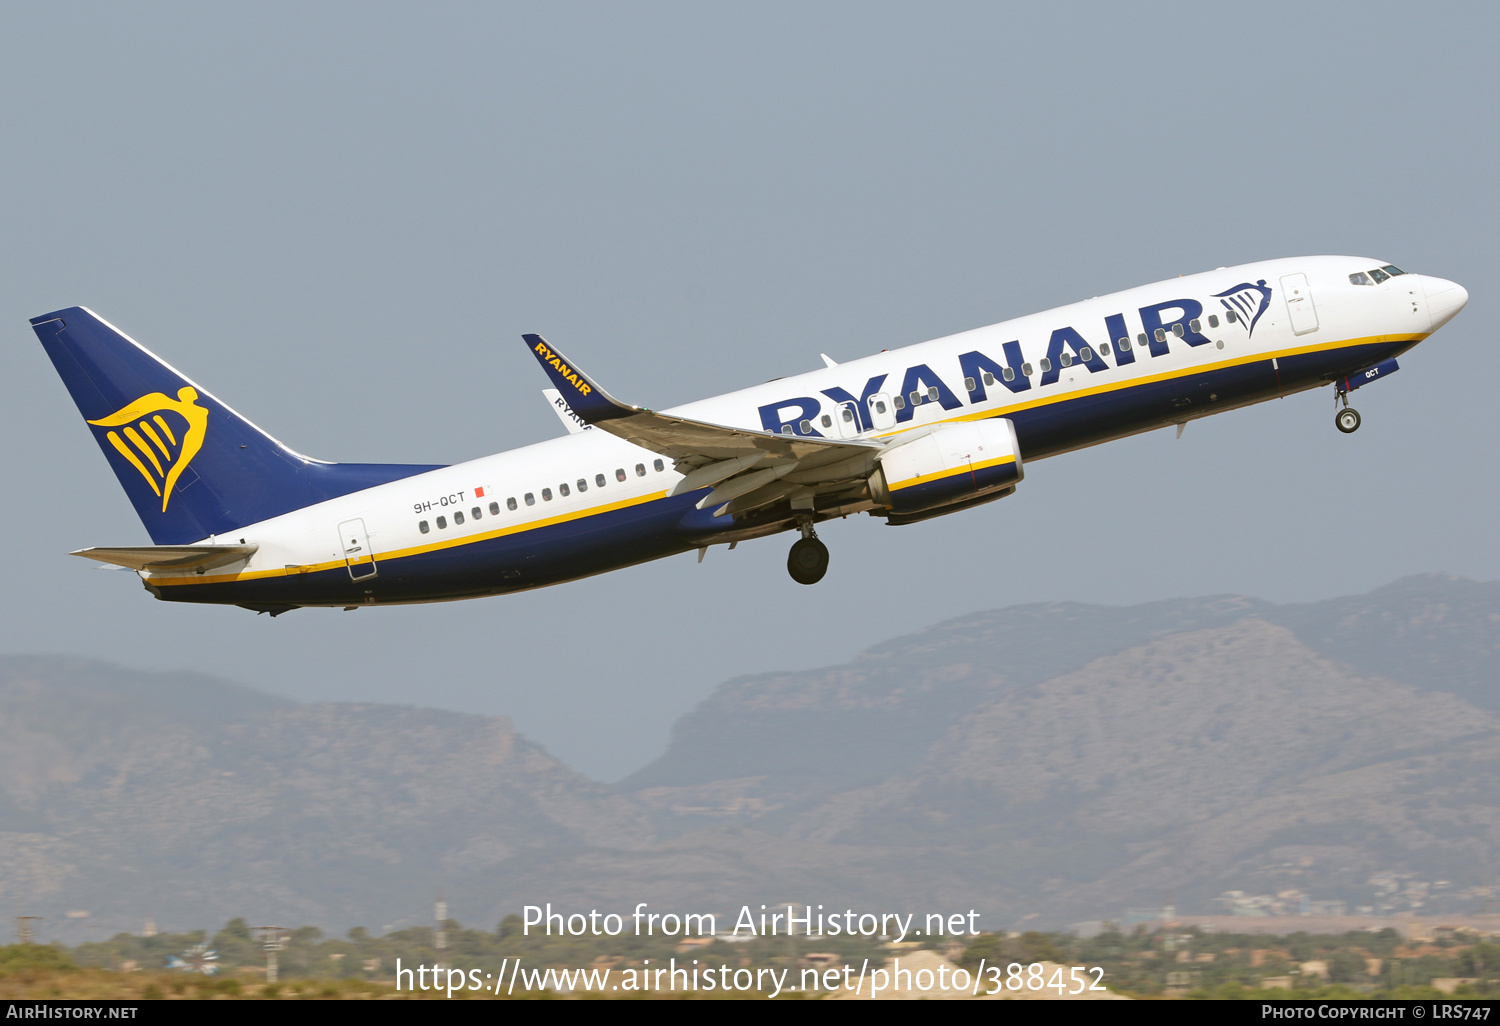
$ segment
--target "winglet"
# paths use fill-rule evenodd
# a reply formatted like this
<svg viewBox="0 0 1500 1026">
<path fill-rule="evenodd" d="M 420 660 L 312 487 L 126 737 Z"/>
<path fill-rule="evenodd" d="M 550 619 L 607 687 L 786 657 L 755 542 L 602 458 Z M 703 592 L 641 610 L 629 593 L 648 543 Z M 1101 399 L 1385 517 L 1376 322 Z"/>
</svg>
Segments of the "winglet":
<svg viewBox="0 0 1500 1026">
<path fill-rule="evenodd" d="M 542 394 L 570 434 L 591 430 L 592 426 L 585 422 L 573 412 L 557 389 L 548 388 L 542 390 Z"/>
<path fill-rule="evenodd" d="M 568 406 L 584 421 L 590 424 L 632 415 L 642 411 L 638 408 L 617 401 L 595 383 L 539 335 L 527 333 L 522 337 L 555 386 L 565 398 Z"/>
</svg>

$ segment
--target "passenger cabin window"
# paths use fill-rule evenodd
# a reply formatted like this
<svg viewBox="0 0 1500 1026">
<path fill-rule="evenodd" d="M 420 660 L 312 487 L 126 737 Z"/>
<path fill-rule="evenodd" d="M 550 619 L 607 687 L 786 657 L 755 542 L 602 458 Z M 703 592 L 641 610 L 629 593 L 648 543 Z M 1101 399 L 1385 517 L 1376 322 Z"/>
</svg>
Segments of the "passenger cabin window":
<svg viewBox="0 0 1500 1026">
<path fill-rule="evenodd" d="M 588 489 L 588 484 L 586 479 L 578 479 L 576 483 L 579 493 L 585 493 Z"/>
<path fill-rule="evenodd" d="M 1028 362 L 1023 362 L 1021 370 L 1024 376 L 1029 377 L 1032 375 L 1033 371 L 1032 365 Z"/>
<path fill-rule="evenodd" d="M 489 511 L 491 515 L 499 515 L 500 509 L 498 502 L 491 502 L 489 505 Z M 515 502 L 514 497 L 508 500 L 511 509 L 515 509 Z"/>
<path fill-rule="evenodd" d="M 1180 321 L 1176 323 L 1172 324 L 1171 329 L 1174 335 L 1179 338 L 1183 337 L 1186 331 Z"/>
<path fill-rule="evenodd" d="M 1038 365 L 1043 373 L 1050 371 L 1052 366 L 1049 358 L 1044 357 L 1039 360 Z"/>
<path fill-rule="evenodd" d="M 1116 340 L 1115 345 L 1118 352 L 1123 353 L 1128 352 L 1130 345 L 1128 337 L 1123 337 Z"/>
<path fill-rule="evenodd" d="M 902 396 L 898 395 L 893 397 L 892 402 L 893 408 L 898 411 L 904 409 L 906 405 L 906 399 Z"/>
<path fill-rule="evenodd" d="M 792 425 L 788 424 L 782 425 L 781 433 L 789 436 L 795 434 Z"/>
<path fill-rule="evenodd" d="M 606 485 L 606 478 L 604 474 L 596 474 L 595 482 L 596 486 L 601 488 Z"/>
<path fill-rule="evenodd" d="M 571 495 L 569 484 L 561 483 L 558 490 L 560 497 L 567 497 Z"/>
<path fill-rule="evenodd" d="M 470 513 L 472 520 L 477 520 L 482 518 L 481 508 L 476 506 L 471 509 Z"/>
<path fill-rule="evenodd" d="M 1219 320 L 1217 315 L 1210 315 L 1208 319 L 1210 328 L 1217 328 L 1219 325 Z"/>
<path fill-rule="evenodd" d="M 1002 378 L 1006 381 L 1012 381 L 1015 376 L 1015 372 L 1013 368 L 1009 366 L 1005 366 L 1002 370 Z"/>
<path fill-rule="evenodd" d="M 939 390 L 935 385 L 928 388 L 927 396 L 928 400 L 934 402 L 938 401 L 939 397 Z"/>
<path fill-rule="evenodd" d="M 821 423 L 824 428 L 829 428 L 833 426 L 833 420 L 831 416 L 825 413 L 821 418 Z"/>
<path fill-rule="evenodd" d="M 885 402 L 881 400 L 876 400 L 874 404 L 876 414 L 882 414 L 886 413 L 887 409 Z"/>
<path fill-rule="evenodd" d="M 543 488 L 541 492 L 542 499 L 544 502 L 548 502 L 552 501 L 553 495 L 550 488 Z"/>
<path fill-rule="evenodd" d="M 1390 279 L 1390 275 L 1380 269 L 1372 269 L 1369 273 L 1377 285 Z"/>
<path fill-rule="evenodd" d="M 518 508 L 518 504 L 515 497 L 511 497 L 507 499 L 507 509 L 510 511 L 516 511 Z M 531 496 L 527 495 L 528 505 L 532 504 Z"/>
<path fill-rule="evenodd" d="M 1079 358 L 1085 362 L 1092 360 L 1092 351 L 1090 347 L 1086 346 L 1082 348 L 1079 354 Z"/>
<path fill-rule="evenodd" d="M 1356 272 L 1349 275 L 1349 281 L 1352 285 L 1361 286 L 1369 286 L 1374 284 L 1368 275 L 1363 272 Z"/>
<path fill-rule="evenodd" d="M 1064 368 L 1071 366 L 1072 360 L 1072 354 L 1065 351 L 1060 356 L 1060 363 Z"/>
<path fill-rule="evenodd" d="M 646 469 L 644 464 L 638 463 L 635 467 L 635 472 L 638 477 L 644 477 L 646 474 Z"/>
<path fill-rule="evenodd" d="M 535 503 L 535 498 L 533 493 L 525 493 L 524 498 L 525 504 L 532 507 Z"/>
<path fill-rule="evenodd" d="M 841 407 L 842 420 L 846 423 L 853 423 L 855 416 L 852 409 L 848 405 Z"/>
<path fill-rule="evenodd" d="M 625 482 L 627 479 L 626 471 L 622 468 L 617 468 L 615 472 L 616 480 L 620 482 Z"/>
<path fill-rule="evenodd" d="M 656 459 L 653 462 L 654 470 L 661 473 L 664 469 L 664 462 L 660 459 Z"/>
<path fill-rule="evenodd" d="M 428 521 L 423 520 L 419 522 L 419 529 L 420 533 L 425 534 L 429 533 L 430 529 Z"/>
<path fill-rule="evenodd" d="M 985 372 L 981 378 L 986 386 L 993 386 L 995 382 L 993 374 L 989 372 Z"/>
<path fill-rule="evenodd" d="M 1226 311 L 1226 320 L 1230 323 L 1237 323 L 1238 319 L 1236 312 L 1232 310 Z"/>
<path fill-rule="evenodd" d="M 1140 333 L 1137 337 L 1138 346 L 1145 347 L 1148 345 L 1148 336 L 1144 333 Z"/>
<path fill-rule="evenodd" d="M 911 405 L 916 406 L 922 404 L 922 393 L 919 391 L 913 390 L 908 397 Z"/>
<path fill-rule="evenodd" d="M 442 516 L 438 516 L 436 519 L 436 525 L 439 530 L 443 530 L 447 528 L 447 523 L 446 518 Z"/>
<path fill-rule="evenodd" d="M 1189 322 L 1189 328 L 1195 333 L 1200 332 L 1202 326 L 1200 319 L 1195 318 Z"/>
<path fill-rule="evenodd" d="M 803 434 L 811 434 L 813 430 L 813 426 L 811 420 L 803 419 L 799 425 L 800 429 Z"/>
<path fill-rule="evenodd" d="M 464 515 L 461 511 L 456 511 L 453 516 L 454 526 L 461 525 L 465 522 Z"/>
</svg>

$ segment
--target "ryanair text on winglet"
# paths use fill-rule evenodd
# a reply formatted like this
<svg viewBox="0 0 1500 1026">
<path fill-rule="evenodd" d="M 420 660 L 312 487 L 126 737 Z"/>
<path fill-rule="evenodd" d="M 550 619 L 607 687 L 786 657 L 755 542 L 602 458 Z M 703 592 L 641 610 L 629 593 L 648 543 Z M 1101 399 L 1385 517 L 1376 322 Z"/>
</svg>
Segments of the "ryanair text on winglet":
<svg viewBox="0 0 1500 1026">
<path fill-rule="evenodd" d="M 592 389 L 590 385 L 584 381 L 542 342 L 537 342 L 535 350 L 545 362 L 557 370 L 558 375 L 576 388 L 581 394 L 586 396 L 591 393 Z"/>
</svg>

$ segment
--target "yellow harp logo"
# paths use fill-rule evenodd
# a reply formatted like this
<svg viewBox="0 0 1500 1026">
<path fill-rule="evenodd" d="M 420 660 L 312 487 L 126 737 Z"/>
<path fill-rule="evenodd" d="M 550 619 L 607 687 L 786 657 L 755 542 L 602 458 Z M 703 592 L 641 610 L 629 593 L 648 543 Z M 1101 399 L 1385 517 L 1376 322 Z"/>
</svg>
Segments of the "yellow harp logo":
<svg viewBox="0 0 1500 1026">
<path fill-rule="evenodd" d="M 95 426 L 119 430 L 108 430 L 107 439 L 114 449 L 138 471 L 162 501 L 162 511 L 166 512 L 174 486 L 202 445 L 206 434 L 208 410 L 195 404 L 199 394 L 191 387 L 182 387 L 176 401 L 159 392 L 144 395 L 110 416 L 87 422 Z M 175 414 L 170 419 L 163 414 Z"/>
</svg>

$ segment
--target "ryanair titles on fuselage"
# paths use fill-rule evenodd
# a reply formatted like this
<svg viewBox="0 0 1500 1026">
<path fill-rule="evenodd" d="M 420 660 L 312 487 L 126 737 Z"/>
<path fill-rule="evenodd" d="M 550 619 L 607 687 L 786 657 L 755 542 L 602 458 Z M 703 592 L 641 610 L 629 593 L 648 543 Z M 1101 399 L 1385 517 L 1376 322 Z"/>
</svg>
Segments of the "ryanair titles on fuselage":
<svg viewBox="0 0 1500 1026">
<path fill-rule="evenodd" d="M 1138 307 L 1140 330 L 1134 343 L 1123 313 L 1110 314 L 1103 319 L 1103 332 L 1092 342 L 1072 325 L 1052 329 L 1044 354 L 1033 367 L 1019 340 L 1004 342 L 1000 348 L 1004 363 L 977 349 L 960 354 L 958 359 L 970 405 L 986 402 L 988 387 L 1003 386 L 1013 393 L 1051 386 L 1060 381 L 1064 352 L 1070 353 L 1070 361 L 1095 374 L 1110 369 L 1100 352 L 1114 352 L 1117 366 L 1134 364 L 1138 343 L 1154 358 L 1169 355 L 1168 338 L 1173 336 L 1193 347 L 1212 343 L 1210 339 L 1192 326 L 1203 316 L 1203 305 L 1197 300 L 1184 298 Z M 906 367 L 899 390 L 887 386 L 888 373 L 869 377 L 858 397 L 842 387 L 824 388 L 821 393 L 836 404 L 852 404 L 860 420 L 862 431 L 874 428 L 869 399 L 884 391 L 903 398 L 917 392 L 949 411 L 964 405 L 947 383 L 926 363 Z M 816 397 L 804 396 L 758 406 L 762 425 L 768 432 L 822 436 L 815 424 L 823 402 Z M 1268 307 L 1271 291 L 1262 279 L 1255 285 L 1245 284 L 1226 291 L 1226 296 L 1248 288 L 1261 294 L 1256 319 Z M 917 407 L 904 401 L 894 413 L 897 425 L 911 421 Z M 1247 325 L 1244 315 L 1235 318 L 1243 330 Z M 1225 311 L 1236 309 L 1223 299 Z M 1040 370 L 1035 386 L 1031 378 Z"/>
</svg>

